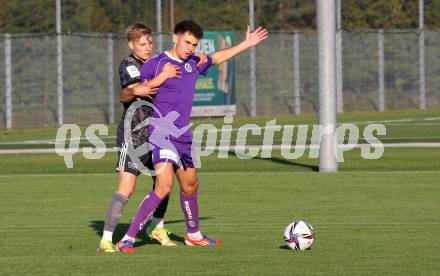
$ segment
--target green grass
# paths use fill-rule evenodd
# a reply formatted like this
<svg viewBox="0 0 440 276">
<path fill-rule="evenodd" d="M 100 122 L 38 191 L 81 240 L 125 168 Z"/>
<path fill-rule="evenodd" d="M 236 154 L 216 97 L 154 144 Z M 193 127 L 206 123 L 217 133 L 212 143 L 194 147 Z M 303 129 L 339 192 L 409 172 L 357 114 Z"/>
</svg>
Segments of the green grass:
<svg viewBox="0 0 440 276">
<path fill-rule="evenodd" d="M 73 159 L 73 169 L 67 169 L 65 165 L 62 157 L 55 154 L 18 154 L 0 155 L 0 175 L 43 174 L 107 174 L 112 173 L 116 163 L 116 153 L 107 153 L 102 159 L 96 160 L 88 160 L 83 157 L 81 153 L 77 153 Z M 361 158 L 360 150 L 356 149 L 349 151 L 344 154 L 344 162 L 338 164 L 340 171 L 368 171 L 372 172 L 387 171 L 438 171 L 440 167 L 440 148 L 385 148 L 383 156 L 376 160 L 368 160 Z M 226 158 L 218 158 L 218 153 L 214 153 L 206 157 L 201 157 L 201 167 L 198 172 L 256 172 L 260 171 L 271 172 L 313 172 L 318 170 L 319 160 L 308 158 L 308 151 L 305 152 L 302 158 L 293 160 L 286 159 L 282 157 L 279 151 L 274 150 L 271 158 L 261 158 L 261 156 L 247 160 L 240 159 L 231 154 Z"/>
<path fill-rule="evenodd" d="M 113 171 L 116 153 L 108 153 L 101 160 L 87 160 L 80 154 L 74 155 L 74 169 L 66 169 L 62 157 L 52 154 L 18 154 L 0 155 L 0 234 L 2 241 L 0 248 L 0 275 L 68 275 L 73 274 L 122 275 L 337 275 L 436 275 L 440 269 L 439 233 L 440 229 L 440 148 L 385 148 L 384 156 L 377 160 L 361 159 L 359 148 L 345 153 L 345 162 L 339 164 L 340 173 L 317 174 L 318 160 L 308 158 L 306 154 L 298 160 L 286 160 L 277 149 L 270 158 L 239 159 L 232 153 L 225 159 L 219 159 L 216 153 L 202 159 L 202 167 L 199 171 L 200 186 L 199 199 L 202 231 L 222 241 L 225 246 L 217 248 L 192 248 L 183 246 L 182 239 L 185 234 L 185 227 L 179 204 L 178 187 L 174 189 L 166 217 L 167 227 L 174 233 L 173 237 L 180 245 L 175 248 L 164 248 L 140 235 L 137 244 L 138 254 L 99 255 L 96 251 L 100 238 L 107 205 L 116 187 L 117 175 Z M 414 142 L 424 141 L 424 137 L 436 137 L 437 125 L 424 125 L 426 118 L 437 117 L 433 111 L 416 112 L 406 111 L 397 113 L 346 114 L 342 121 L 351 122 L 413 118 L 414 125 L 409 127 L 401 123 L 391 123 L 397 138 L 412 137 Z M 294 219 L 305 219 L 316 228 L 316 239 L 312 250 L 301 253 L 286 249 L 283 239 L 283 228 Z M 137 189 L 125 210 L 114 239 L 121 238 L 144 195 L 151 190 L 151 180 L 145 176 L 140 176 Z M 21 141 L 37 139 L 54 139 L 54 129 L 26 129 L 0 132 L 1 141 Z M 305 122 L 314 118 L 278 118 L 280 124 Z M 266 118 L 244 120 L 237 117 L 236 123 L 253 122 L 263 126 Z M 221 120 L 202 120 L 197 123 L 211 122 L 220 127 Z"/>
<path fill-rule="evenodd" d="M 1 234 L 3 241 L 0 251 L 0 271 L 2 275 L 15 274 L 135 274 L 148 273 L 178 275 L 185 274 L 250 275 L 293 274 L 352 275 L 417 274 L 434 275 L 439 269 L 438 233 L 440 225 L 440 191 L 438 170 L 421 172 L 347 172 L 336 174 L 319 174 L 307 172 L 221 172 L 201 173 L 200 208 L 202 231 L 223 241 L 224 246 L 220 248 L 187 248 L 181 242 L 177 248 L 164 248 L 139 238 L 138 254 L 101 256 L 96 252 L 106 206 L 115 186 L 116 175 L 1 176 Z M 312 250 L 301 253 L 285 249 L 282 237 L 283 228 L 292 220 L 298 218 L 308 220 L 316 229 L 317 237 Z M 143 177 L 136 193 L 127 206 L 117 236 L 121 237 L 144 194 L 150 189 L 149 180 Z M 167 215 L 168 227 L 181 239 L 185 233 L 175 189 Z"/>
</svg>

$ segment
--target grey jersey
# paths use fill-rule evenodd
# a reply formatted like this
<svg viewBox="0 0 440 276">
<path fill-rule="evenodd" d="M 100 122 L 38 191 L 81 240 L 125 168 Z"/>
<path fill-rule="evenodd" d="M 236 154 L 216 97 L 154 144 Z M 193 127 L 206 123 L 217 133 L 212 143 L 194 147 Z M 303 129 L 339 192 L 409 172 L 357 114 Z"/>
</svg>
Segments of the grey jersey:
<svg viewBox="0 0 440 276">
<path fill-rule="evenodd" d="M 124 59 L 121 63 L 119 67 L 119 74 L 121 86 L 121 90 L 131 85 L 140 82 L 140 69 L 144 61 L 135 58 L 132 54 Z M 138 129 L 134 130 L 140 123 L 150 116 L 151 112 L 152 111 L 150 107 L 144 105 L 138 108 L 137 108 L 133 115 L 131 123 L 131 135 L 134 147 L 137 147 L 141 145 L 146 141 L 147 135 L 147 127 L 145 126 Z M 118 128 L 117 133 L 117 146 L 120 147 L 124 141 L 124 121 L 127 111 L 132 103 L 136 102 L 136 99 L 134 99 L 128 103 L 123 103 L 124 109 Z M 142 99 L 148 101 L 148 99 Z"/>
</svg>

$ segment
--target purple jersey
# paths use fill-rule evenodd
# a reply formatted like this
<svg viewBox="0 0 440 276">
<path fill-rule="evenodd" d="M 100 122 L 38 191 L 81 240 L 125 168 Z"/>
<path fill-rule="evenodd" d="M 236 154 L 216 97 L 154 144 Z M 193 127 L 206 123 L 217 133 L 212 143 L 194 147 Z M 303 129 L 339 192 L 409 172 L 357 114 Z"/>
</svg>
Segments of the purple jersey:
<svg viewBox="0 0 440 276">
<path fill-rule="evenodd" d="M 208 55 L 208 62 L 197 68 L 198 57 L 191 55 L 187 60 L 183 61 L 175 58 L 165 51 L 151 58 L 141 66 L 141 81 L 153 79 L 162 72 L 164 65 L 168 62 L 180 66 L 181 78 L 172 78 L 168 79 L 160 86 L 157 94 L 153 101 L 155 108 L 152 113 L 151 117 L 164 119 L 172 111 L 177 112 L 180 116 L 174 120 L 174 124 L 170 124 L 165 122 L 162 128 L 174 128 L 174 130 L 170 129 L 168 133 L 171 134 L 176 132 L 175 129 L 183 129 L 189 125 L 195 89 L 197 78 L 199 74 L 206 75 L 208 68 L 212 65 L 212 60 Z M 170 139 L 183 142 L 192 142 L 192 134 L 190 128 L 183 133 L 178 137 L 169 136 Z M 151 135 L 154 131 L 154 128 L 150 123 L 148 130 Z"/>
</svg>

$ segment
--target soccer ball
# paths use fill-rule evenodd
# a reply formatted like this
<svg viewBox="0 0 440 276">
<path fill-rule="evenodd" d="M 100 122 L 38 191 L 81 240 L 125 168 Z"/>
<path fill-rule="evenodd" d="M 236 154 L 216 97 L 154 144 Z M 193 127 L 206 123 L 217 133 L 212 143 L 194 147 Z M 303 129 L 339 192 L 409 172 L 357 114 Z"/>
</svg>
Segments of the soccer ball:
<svg viewBox="0 0 440 276">
<path fill-rule="evenodd" d="M 284 238 L 286 243 L 289 248 L 294 249 L 299 251 L 303 251 L 309 248 L 312 244 L 315 238 L 314 229 L 310 224 L 306 222 L 301 220 L 297 220 L 289 224 L 286 228 L 284 232 Z"/>
</svg>

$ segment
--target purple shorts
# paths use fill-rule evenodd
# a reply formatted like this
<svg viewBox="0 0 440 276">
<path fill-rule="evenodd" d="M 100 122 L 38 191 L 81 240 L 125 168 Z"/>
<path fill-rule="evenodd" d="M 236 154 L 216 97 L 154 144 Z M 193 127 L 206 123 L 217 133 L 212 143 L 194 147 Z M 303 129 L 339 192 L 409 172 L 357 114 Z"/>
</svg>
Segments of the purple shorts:
<svg viewBox="0 0 440 276">
<path fill-rule="evenodd" d="M 163 162 L 168 163 L 172 163 L 175 169 L 179 168 L 178 167 L 186 169 L 187 168 L 195 168 L 195 160 L 196 155 L 192 148 L 192 142 L 169 141 L 169 145 L 163 148 L 155 147 L 152 151 L 152 160 L 154 165 Z"/>
</svg>

